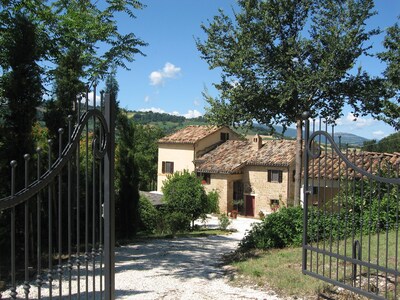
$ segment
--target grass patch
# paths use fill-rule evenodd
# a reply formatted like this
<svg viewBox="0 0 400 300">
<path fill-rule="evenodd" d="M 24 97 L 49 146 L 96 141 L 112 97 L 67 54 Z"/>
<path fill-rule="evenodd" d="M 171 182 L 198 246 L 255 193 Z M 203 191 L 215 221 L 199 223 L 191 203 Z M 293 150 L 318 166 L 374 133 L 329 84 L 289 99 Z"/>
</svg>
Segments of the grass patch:
<svg viewBox="0 0 400 300">
<path fill-rule="evenodd" d="M 329 299 L 368 299 L 347 291 L 339 291 L 332 285 L 313 277 L 302 274 L 302 247 L 290 248 L 266 250 L 255 250 L 243 253 L 238 252 L 227 258 L 229 263 L 237 270 L 237 275 L 231 277 L 234 283 L 240 285 L 256 284 L 261 287 L 270 288 L 282 296 L 295 296 L 305 299 L 316 299 L 322 294 Z M 397 234 L 395 230 L 390 232 L 371 235 L 364 235 L 358 238 L 362 243 L 362 259 L 395 269 L 400 267 L 400 261 L 395 260 L 397 250 L 396 246 Z M 344 281 L 349 284 L 351 280 L 352 264 L 314 253 L 311 258 L 309 250 L 308 263 L 312 260 L 312 271 L 335 280 Z M 319 248 L 329 250 L 348 257 L 352 256 L 352 240 L 348 239 L 339 241 L 323 241 L 313 245 Z M 380 296 L 384 296 L 388 299 L 394 299 L 394 279 L 389 277 L 389 284 L 385 287 L 384 274 L 380 272 L 382 276 L 380 284 Z M 362 267 L 357 274 L 362 274 L 363 282 L 367 280 L 366 274 L 370 274 L 371 285 L 377 286 L 377 270 Z M 398 286 L 398 296 L 400 293 L 400 286 Z M 363 290 L 368 289 L 364 285 Z"/>
<path fill-rule="evenodd" d="M 261 287 L 270 288 L 282 296 L 292 296 L 303 297 L 312 295 L 316 295 L 326 289 L 329 285 L 321 281 L 311 277 L 303 275 L 301 270 L 302 252 L 302 248 L 287 248 L 283 249 L 275 249 L 267 251 L 258 251 L 244 257 L 239 258 L 240 261 L 234 262 L 232 264 L 240 275 L 233 278 L 233 282 L 238 285 L 255 284 Z"/>
</svg>

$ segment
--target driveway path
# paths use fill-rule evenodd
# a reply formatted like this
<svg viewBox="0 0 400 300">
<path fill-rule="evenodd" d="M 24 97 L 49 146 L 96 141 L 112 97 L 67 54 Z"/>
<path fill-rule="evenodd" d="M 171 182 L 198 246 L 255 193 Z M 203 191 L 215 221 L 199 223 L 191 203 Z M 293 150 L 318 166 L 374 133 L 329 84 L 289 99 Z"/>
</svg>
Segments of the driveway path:
<svg viewBox="0 0 400 300">
<path fill-rule="evenodd" d="M 124 246 L 116 249 L 116 299 L 225 299 L 263 299 L 274 300 L 279 298 L 271 291 L 263 291 L 250 288 L 233 287 L 228 284 L 229 280 L 220 264 L 222 255 L 235 249 L 239 241 L 254 220 L 239 218 L 233 221 L 232 227 L 239 231 L 227 236 L 215 236 L 196 238 L 185 238 L 150 240 L 134 245 Z M 208 221 L 208 226 L 217 226 L 216 217 Z"/>
</svg>

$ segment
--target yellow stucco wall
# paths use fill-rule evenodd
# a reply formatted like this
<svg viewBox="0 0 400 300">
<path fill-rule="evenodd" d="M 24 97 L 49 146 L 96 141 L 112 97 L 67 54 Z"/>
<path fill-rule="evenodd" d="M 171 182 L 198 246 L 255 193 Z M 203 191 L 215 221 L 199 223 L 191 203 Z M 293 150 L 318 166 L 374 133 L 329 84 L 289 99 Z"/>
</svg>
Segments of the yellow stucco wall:
<svg viewBox="0 0 400 300">
<path fill-rule="evenodd" d="M 196 152 L 197 153 L 212 145 L 216 144 L 216 143 L 220 142 L 221 133 L 229 133 L 229 140 L 235 140 L 240 139 L 240 135 L 239 135 L 228 127 L 223 127 L 212 134 L 199 141 L 195 144 Z"/>
<path fill-rule="evenodd" d="M 174 171 L 181 171 L 185 170 L 194 171 L 194 166 L 193 162 L 195 158 L 195 154 L 204 149 L 219 142 L 221 132 L 229 133 L 229 140 L 235 140 L 241 138 L 237 133 L 227 127 L 224 127 L 211 134 L 194 144 L 168 143 L 159 143 L 158 148 L 158 164 L 157 187 L 157 191 L 161 191 L 163 181 L 167 178 L 167 174 L 162 174 L 162 161 L 169 161 L 174 162 Z"/>
<path fill-rule="evenodd" d="M 157 186 L 157 190 L 161 192 L 162 182 L 167 178 L 167 174 L 162 174 L 162 162 L 167 161 L 174 162 L 174 172 L 179 171 L 187 170 L 194 171 L 194 166 L 193 162 L 194 158 L 194 149 L 192 144 L 159 144 L 158 151 L 158 167 Z"/>
<path fill-rule="evenodd" d="M 220 213 L 225 213 L 231 211 L 233 208 L 233 182 L 242 179 L 242 174 L 211 174 L 210 184 L 205 184 L 204 187 L 207 193 L 215 189 L 219 194 L 220 198 L 219 199 L 219 205 Z"/>
</svg>

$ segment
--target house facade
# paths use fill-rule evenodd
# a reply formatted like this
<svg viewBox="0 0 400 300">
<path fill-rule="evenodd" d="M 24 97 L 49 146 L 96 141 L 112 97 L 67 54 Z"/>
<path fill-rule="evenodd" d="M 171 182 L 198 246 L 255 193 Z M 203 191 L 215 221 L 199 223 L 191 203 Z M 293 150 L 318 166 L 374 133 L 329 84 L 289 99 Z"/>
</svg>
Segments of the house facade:
<svg viewBox="0 0 400 300">
<path fill-rule="evenodd" d="M 195 161 L 197 175 L 210 179 L 204 182 L 204 186 L 207 191 L 218 190 L 220 197 L 219 203 L 221 212 L 227 212 L 238 210 L 240 214 L 256 218 L 261 211 L 264 215 L 273 211 L 280 207 L 293 204 L 294 188 L 295 148 L 295 141 L 287 140 L 267 140 L 263 142 L 261 136 L 257 135 L 250 140 L 234 141 L 228 141 L 209 152 Z"/>
<path fill-rule="evenodd" d="M 219 204 L 221 212 L 230 212 L 237 209 L 242 214 L 248 216 L 258 216 L 259 212 L 269 213 L 281 206 L 291 205 L 293 201 L 294 187 L 295 141 L 287 140 L 263 140 L 258 134 L 250 140 L 241 139 L 240 135 L 227 127 L 190 126 L 185 128 L 159 140 L 158 179 L 158 190 L 161 191 L 163 182 L 168 174 L 185 169 L 196 173 L 201 179 L 207 192 L 217 190 L 220 196 Z"/>
<path fill-rule="evenodd" d="M 195 171 L 194 161 L 200 156 L 221 144 L 227 140 L 234 140 L 241 139 L 241 136 L 228 127 L 206 126 L 188 126 L 172 134 L 162 138 L 158 142 L 158 163 L 157 186 L 157 191 L 161 192 L 162 186 L 168 175 L 178 171 L 187 170 L 191 172 Z"/>
</svg>

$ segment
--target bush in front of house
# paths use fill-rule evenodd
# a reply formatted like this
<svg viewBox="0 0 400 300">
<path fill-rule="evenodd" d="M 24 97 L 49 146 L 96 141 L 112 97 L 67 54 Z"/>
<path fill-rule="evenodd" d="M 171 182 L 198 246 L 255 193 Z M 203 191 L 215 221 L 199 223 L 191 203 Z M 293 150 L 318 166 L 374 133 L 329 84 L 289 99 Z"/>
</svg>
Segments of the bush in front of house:
<svg viewBox="0 0 400 300">
<path fill-rule="evenodd" d="M 295 246 L 301 245 L 302 240 L 303 222 L 303 211 L 301 207 L 291 207 L 287 208 L 282 208 L 276 212 L 266 216 L 262 222 L 254 224 L 250 230 L 239 244 L 240 250 L 259 249 L 282 248 L 292 245 Z"/>
<path fill-rule="evenodd" d="M 221 214 L 218 216 L 219 226 L 220 229 L 225 231 L 231 223 L 231 222 L 227 215 L 225 214 Z"/>
<path fill-rule="evenodd" d="M 309 225 L 307 234 L 309 242 L 327 240 L 332 238 L 337 239 L 342 239 L 350 236 L 354 234 L 372 234 L 388 230 L 395 229 L 398 223 L 397 216 L 400 208 L 397 190 L 395 188 L 382 191 L 380 196 L 371 197 L 368 193 L 368 197 L 362 197 L 358 195 L 346 196 L 344 201 L 340 202 L 340 207 L 335 211 L 331 206 L 318 208 L 313 207 L 309 207 L 308 214 Z M 290 246 L 300 246 L 302 242 L 303 232 L 303 209 L 300 207 L 291 207 L 287 208 L 282 208 L 278 211 L 266 216 L 262 222 L 254 224 L 251 229 L 239 244 L 239 250 L 282 248 Z"/>
<path fill-rule="evenodd" d="M 166 215 L 166 221 L 169 231 L 174 235 L 179 232 L 185 232 L 190 230 L 190 228 L 191 220 L 189 216 L 182 212 L 176 211 L 175 212 L 171 212 Z"/>
<path fill-rule="evenodd" d="M 194 221 L 208 213 L 213 213 L 218 211 L 219 194 L 214 190 L 207 195 L 201 182 L 194 172 L 190 172 L 185 170 L 182 172 L 176 172 L 168 177 L 162 188 L 163 194 L 164 195 L 163 200 L 165 204 L 165 218 L 172 233 L 183 231 L 190 229 L 190 223 L 194 224 Z M 189 222 L 189 226 L 187 226 L 187 221 Z"/>
<path fill-rule="evenodd" d="M 158 227 L 158 225 L 161 215 L 148 198 L 144 196 L 140 196 L 139 201 L 139 225 L 141 230 L 148 233 L 152 233 L 156 231 Z"/>
</svg>

